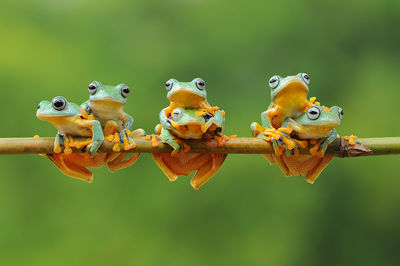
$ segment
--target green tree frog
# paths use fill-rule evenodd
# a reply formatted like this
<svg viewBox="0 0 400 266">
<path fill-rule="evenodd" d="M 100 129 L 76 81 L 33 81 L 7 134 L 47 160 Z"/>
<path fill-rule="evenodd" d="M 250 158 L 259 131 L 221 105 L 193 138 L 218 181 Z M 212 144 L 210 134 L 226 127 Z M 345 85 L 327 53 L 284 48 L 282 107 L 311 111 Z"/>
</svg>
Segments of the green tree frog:
<svg viewBox="0 0 400 266">
<path fill-rule="evenodd" d="M 224 126 L 225 112 L 216 107 L 211 107 L 207 101 L 205 86 L 205 82 L 201 79 L 197 78 L 190 82 L 182 82 L 172 79 L 166 82 L 166 88 L 171 105 L 160 112 L 160 124 L 156 128 L 156 132 L 161 141 L 172 146 L 174 150 L 172 154 L 153 154 L 153 157 L 157 164 L 166 175 L 170 181 L 175 181 L 179 175 L 188 176 L 192 171 L 197 171 L 190 184 L 196 189 L 198 189 L 216 174 L 222 165 L 228 154 L 189 154 L 190 146 L 183 140 L 194 139 L 216 139 L 220 147 L 228 140 L 227 136 L 222 135 L 222 131 Z"/>
<path fill-rule="evenodd" d="M 55 142 L 54 154 L 43 155 L 51 160 L 61 172 L 68 176 L 89 182 L 93 181 L 93 174 L 85 167 L 100 167 L 106 164 L 112 172 L 129 166 L 135 163 L 140 154 L 132 154 L 132 157 L 127 160 L 123 161 L 129 153 L 109 153 L 111 154 L 101 153 L 95 154 L 102 143 L 104 138 L 101 125 L 99 121 L 82 117 L 79 105 L 67 102 L 64 97 L 55 97 L 52 102 L 46 101 L 42 101 L 39 105 L 37 112 L 37 117 L 41 120 L 49 122 L 58 129 Z M 77 153 L 72 153 L 71 147 L 79 148 L 85 150 L 89 148 L 91 154 L 85 153 L 81 154 Z M 88 141 L 75 140 L 73 137 L 91 137 L 92 139 Z M 61 153 L 61 146 L 65 147 L 64 154 Z"/>
<path fill-rule="evenodd" d="M 124 149 L 129 150 L 137 146 L 131 137 L 134 135 L 144 135 L 144 130 L 139 129 L 133 134 L 130 130 L 133 124 L 133 118 L 129 115 L 125 113 L 123 109 L 130 91 L 127 85 L 123 84 L 120 84 L 116 86 L 106 86 L 97 81 L 93 81 L 88 87 L 90 95 L 89 100 L 81 105 L 81 109 L 83 117 L 88 117 L 93 116 L 94 119 L 98 120 L 103 128 L 104 135 L 107 140 L 115 143 L 114 148 L 116 152 L 120 151 L 119 144 L 121 141 L 124 145 Z"/>
<path fill-rule="evenodd" d="M 276 162 L 286 176 L 299 175 L 306 174 L 306 179 L 309 183 L 313 183 L 323 170 L 329 163 L 333 157 L 325 154 L 328 145 L 335 140 L 338 136 L 334 127 L 338 126 L 343 115 L 343 110 L 336 106 L 329 108 L 314 104 L 304 113 L 296 118 L 286 118 L 281 127 L 289 128 L 289 133 L 286 137 L 294 142 L 295 147 L 289 148 L 283 141 L 279 140 L 278 141 L 265 135 L 262 127 L 255 123 L 252 124 L 252 131 L 254 136 L 272 141 L 274 145 L 275 154 L 267 154 L 263 155 L 271 164 Z M 301 155 L 295 153 L 297 145 L 305 148 L 309 145 L 308 141 L 314 145 L 310 150 L 311 155 Z M 283 149 L 287 152 L 282 153 Z"/>
<path fill-rule="evenodd" d="M 313 103 L 307 100 L 307 95 L 309 90 L 308 85 L 310 82 L 310 78 L 308 74 L 304 73 L 300 73 L 295 76 L 290 76 L 283 78 L 278 75 L 275 75 L 269 79 L 268 83 L 271 90 L 271 103 L 267 110 L 261 116 L 264 127 L 277 129 L 281 127 L 285 119 L 289 117 L 296 118 L 307 110 Z M 312 98 L 314 102 L 316 98 Z"/>
<path fill-rule="evenodd" d="M 74 103 L 70 103 L 63 97 L 55 97 L 51 102 L 47 101 L 43 101 L 39 104 L 37 112 L 37 117 L 41 120 L 49 122 L 57 128 L 58 132 L 55 139 L 54 150 L 55 153 L 61 153 L 61 146 L 65 146 L 64 153 L 72 153 L 71 147 L 81 148 L 85 146 L 88 146 L 90 153 L 95 154 L 102 143 L 104 139 L 102 128 L 99 121 L 91 119 L 86 119 L 81 116 L 80 107 Z M 85 142 L 81 143 L 77 142 L 72 138 L 76 136 L 83 137 L 91 137 L 92 139 L 90 143 Z"/>
</svg>

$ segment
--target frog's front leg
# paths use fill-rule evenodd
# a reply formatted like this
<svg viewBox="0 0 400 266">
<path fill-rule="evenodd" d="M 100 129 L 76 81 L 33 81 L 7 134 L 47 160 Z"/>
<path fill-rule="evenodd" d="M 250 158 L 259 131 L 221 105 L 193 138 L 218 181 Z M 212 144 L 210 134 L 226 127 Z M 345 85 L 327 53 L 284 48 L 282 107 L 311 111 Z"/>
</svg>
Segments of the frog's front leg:
<svg viewBox="0 0 400 266">
<path fill-rule="evenodd" d="M 325 152 L 330 143 L 331 143 L 339 136 L 334 128 L 326 138 L 322 138 L 317 141 L 317 142 L 310 150 L 311 155 L 314 155 L 322 158 L 323 157 L 324 157 Z"/>
<path fill-rule="evenodd" d="M 81 114 L 82 118 L 90 120 L 94 120 L 95 118 L 93 113 L 92 110 L 89 105 L 90 101 L 86 101 L 80 106 Z"/>
<path fill-rule="evenodd" d="M 203 133 L 207 132 L 208 129 L 211 128 L 211 130 L 218 129 L 216 128 L 221 128 L 221 132 L 223 129 L 225 121 L 225 117 L 224 112 L 223 110 L 216 110 L 214 115 L 212 115 L 209 113 L 207 113 L 204 115 L 203 116 L 206 122 L 201 126 L 201 129 Z"/>
<path fill-rule="evenodd" d="M 161 135 L 160 133 L 161 140 L 163 143 L 167 143 L 169 145 L 173 148 L 173 150 L 172 154 L 175 155 L 181 151 L 182 147 L 183 141 L 181 141 L 170 133 L 171 132 L 163 127 L 161 129 Z"/>
<path fill-rule="evenodd" d="M 102 144 L 104 140 L 104 136 L 102 128 L 100 122 L 96 120 L 82 120 L 82 124 L 90 127 L 92 131 L 92 139 L 91 144 L 88 145 L 89 150 L 92 155 L 96 154 L 98 152 L 97 151 Z"/>
<path fill-rule="evenodd" d="M 126 120 L 124 128 L 128 130 L 130 130 L 132 128 L 134 120 L 133 117 L 127 114 L 126 113 L 127 119 L 128 120 Z"/>
<path fill-rule="evenodd" d="M 64 146 L 64 136 L 59 130 L 55 137 L 54 146 L 53 151 L 54 149 L 54 153 L 61 153 L 61 146 Z"/>
<path fill-rule="evenodd" d="M 171 120 L 168 118 L 170 117 L 172 112 L 175 108 L 174 105 L 171 104 L 169 107 L 165 108 L 161 111 L 159 116 L 160 122 L 163 128 L 171 130 L 173 127 L 171 124 Z"/>
</svg>

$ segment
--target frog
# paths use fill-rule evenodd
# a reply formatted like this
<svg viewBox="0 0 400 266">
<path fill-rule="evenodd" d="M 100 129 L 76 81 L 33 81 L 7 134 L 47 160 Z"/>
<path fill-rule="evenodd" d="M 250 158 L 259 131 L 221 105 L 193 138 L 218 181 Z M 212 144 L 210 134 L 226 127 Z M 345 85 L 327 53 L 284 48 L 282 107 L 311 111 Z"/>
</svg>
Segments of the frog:
<svg viewBox="0 0 400 266">
<path fill-rule="evenodd" d="M 299 146 L 302 148 L 308 148 L 309 144 L 313 145 L 310 149 L 310 155 L 306 155 L 295 153 L 299 149 L 285 147 L 286 151 L 284 154 L 280 146 L 285 146 L 284 143 L 271 139 L 276 154 L 264 154 L 263 156 L 272 164 L 276 162 L 286 176 L 299 175 L 306 174 L 306 181 L 312 184 L 334 157 L 325 154 L 327 148 L 338 136 L 335 128 L 339 125 L 343 116 L 343 112 L 342 108 L 335 106 L 329 108 L 324 106 L 313 104 L 308 110 L 296 118 L 287 117 L 281 126 L 288 128 L 288 133 L 287 138 L 295 141 L 295 147 Z M 253 122 L 252 127 L 253 136 L 265 139 L 263 128 Z"/>
<path fill-rule="evenodd" d="M 127 98 L 131 91 L 126 84 L 121 84 L 114 86 L 104 85 L 98 81 L 94 81 L 88 85 L 88 90 L 90 95 L 88 100 L 81 105 L 81 112 L 84 117 L 92 117 L 100 122 L 104 133 L 105 139 L 115 143 L 113 149 L 116 153 L 120 151 L 120 147 L 119 142 L 123 143 L 124 150 L 129 150 L 135 148 L 136 144 L 132 138 L 135 135 L 144 135 L 145 133 L 142 129 L 138 129 L 134 134 L 130 130 L 133 124 L 134 119 L 123 110 L 127 100 Z"/>
<path fill-rule="evenodd" d="M 84 118 L 81 114 L 80 106 L 76 104 L 68 102 L 64 97 L 55 97 L 52 102 L 46 101 L 40 102 L 37 112 L 37 117 L 41 120 L 49 122 L 58 130 L 55 140 L 54 150 L 54 154 L 40 154 L 51 160 L 61 172 L 70 177 L 76 178 L 90 183 L 93 179 L 93 174 L 85 167 L 100 167 L 106 164 L 111 172 L 127 167 L 135 163 L 139 156 L 136 152 L 127 160 L 123 161 L 129 153 L 97 153 L 98 150 L 104 139 L 101 125 L 99 121 L 88 118 Z M 76 141 L 72 137 L 78 137 L 87 138 L 91 137 L 93 139 L 88 141 L 82 140 Z M 82 153 L 72 153 L 71 147 L 82 149 Z M 61 146 L 65 147 L 64 153 L 61 153 Z"/>
<path fill-rule="evenodd" d="M 189 82 L 180 82 L 173 78 L 164 83 L 167 91 L 167 97 L 170 102 L 170 105 L 162 110 L 161 111 L 159 116 L 160 120 L 160 124 L 156 128 L 156 132 L 161 133 L 161 127 L 167 130 L 173 130 L 175 125 L 173 120 L 169 119 L 171 116 L 173 111 L 178 108 L 189 109 L 194 109 L 197 116 L 203 116 L 206 120 L 206 122 L 202 124 L 200 129 L 204 134 L 211 128 L 215 134 L 212 136 L 217 142 L 219 147 L 221 147 L 230 139 L 221 133 L 225 118 L 225 112 L 218 107 L 210 105 L 207 100 L 207 93 L 205 87 L 205 81 L 200 78 L 196 78 Z M 158 138 L 153 135 L 152 138 L 154 145 L 152 146 L 157 146 L 157 142 Z M 180 150 L 175 143 L 174 153 Z"/>
<path fill-rule="evenodd" d="M 229 137 L 222 134 L 225 120 L 225 112 L 217 107 L 212 107 L 208 104 L 204 80 L 197 78 L 189 82 L 180 82 L 175 79 L 171 79 L 166 82 L 167 97 L 170 101 L 170 106 L 162 110 L 159 117 L 160 123 L 156 128 L 156 135 L 162 142 L 170 145 L 173 149 L 171 154 L 167 153 L 153 154 L 154 160 L 171 182 L 175 181 L 179 175 L 188 176 L 192 171 L 197 171 L 191 182 L 192 187 L 197 190 L 216 174 L 222 165 L 228 154 L 203 154 L 189 153 L 190 147 L 185 140 L 206 140 L 215 139 L 219 147 L 223 146 L 225 142 L 229 140 Z"/>
<path fill-rule="evenodd" d="M 46 100 L 39 102 L 37 113 L 37 117 L 41 120 L 47 121 L 57 128 L 58 132 L 55 138 L 54 147 L 54 153 L 61 153 L 61 146 L 65 147 L 64 153 L 72 153 L 71 147 L 76 147 L 78 148 L 87 147 L 92 155 L 96 154 L 104 139 L 102 128 L 99 121 L 92 119 L 86 119 L 81 116 L 80 106 L 74 103 L 70 103 L 63 96 L 56 96 L 51 102 Z M 87 142 L 79 142 L 74 140 L 75 136 L 82 137 L 91 137 L 91 141 Z"/>
<path fill-rule="evenodd" d="M 312 97 L 310 101 L 306 99 L 309 91 L 310 76 L 305 73 L 299 73 L 294 76 L 288 76 L 284 78 L 278 75 L 274 75 L 269 79 L 268 83 L 271 90 L 271 103 L 266 111 L 261 114 L 261 118 L 264 126 L 267 128 L 273 128 L 277 129 L 280 128 L 287 117 L 295 118 L 299 116 L 303 113 L 315 102 L 316 98 Z"/>
</svg>

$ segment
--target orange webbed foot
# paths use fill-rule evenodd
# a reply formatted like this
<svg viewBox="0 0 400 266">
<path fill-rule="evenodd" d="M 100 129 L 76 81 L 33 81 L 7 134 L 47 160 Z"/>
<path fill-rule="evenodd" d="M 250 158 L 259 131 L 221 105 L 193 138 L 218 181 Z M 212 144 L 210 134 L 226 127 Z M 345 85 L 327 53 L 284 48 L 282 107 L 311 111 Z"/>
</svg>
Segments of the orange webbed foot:
<svg viewBox="0 0 400 266">
<path fill-rule="evenodd" d="M 357 139 L 357 136 L 351 135 L 349 136 L 344 136 L 343 139 L 347 141 L 348 141 L 348 142 L 350 146 L 354 146 L 356 144 L 355 140 Z"/>
<path fill-rule="evenodd" d="M 311 155 L 320 157 L 320 158 L 324 157 L 324 153 L 323 149 L 320 148 L 320 143 L 316 143 L 311 149 L 310 147 L 310 153 Z"/>
<path fill-rule="evenodd" d="M 217 142 L 217 146 L 219 147 L 223 147 L 226 143 L 227 142 L 228 142 L 230 138 L 228 136 L 221 134 L 218 136 L 214 136 L 214 138 Z"/>
</svg>

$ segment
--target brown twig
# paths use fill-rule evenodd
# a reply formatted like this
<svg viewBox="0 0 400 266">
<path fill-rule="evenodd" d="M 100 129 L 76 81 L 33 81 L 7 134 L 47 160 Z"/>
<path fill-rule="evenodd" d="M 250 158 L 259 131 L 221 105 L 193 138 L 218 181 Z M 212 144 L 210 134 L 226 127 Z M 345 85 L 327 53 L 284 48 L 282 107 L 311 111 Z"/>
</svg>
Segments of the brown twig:
<svg viewBox="0 0 400 266">
<path fill-rule="evenodd" d="M 326 153 L 338 157 L 351 157 L 362 156 L 379 155 L 400 154 L 400 137 L 394 137 L 392 138 L 373 138 L 357 139 L 356 146 L 351 146 L 343 138 L 339 138 L 329 146 Z M 217 142 L 213 140 L 207 141 L 189 141 L 187 142 L 191 147 L 190 153 L 225 153 L 248 154 L 261 154 L 272 153 L 273 149 L 270 143 L 258 138 L 232 138 L 222 147 L 218 147 Z M 53 153 L 53 146 L 54 138 L 0 138 L 0 154 L 49 154 Z M 134 138 L 138 147 L 126 152 L 155 153 L 168 153 L 172 151 L 171 147 L 167 144 L 159 143 L 159 147 L 153 147 L 152 142 L 141 138 Z M 105 141 L 98 152 L 108 153 L 113 152 L 112 148 L 114 144 L 107 141 Z M 304 154 L 309 154 L 308 149 L 305 149 L 300 152 Z M 83 152 L 79 150 L 74 150 L 74 152 Z M 124 153 L 122 145 L 121 149 Z"/>
</svg>

